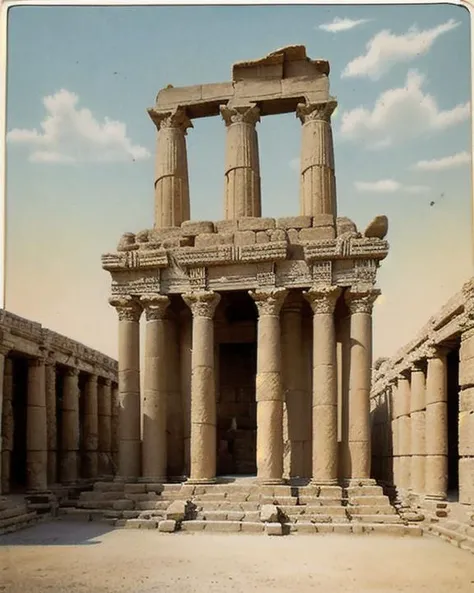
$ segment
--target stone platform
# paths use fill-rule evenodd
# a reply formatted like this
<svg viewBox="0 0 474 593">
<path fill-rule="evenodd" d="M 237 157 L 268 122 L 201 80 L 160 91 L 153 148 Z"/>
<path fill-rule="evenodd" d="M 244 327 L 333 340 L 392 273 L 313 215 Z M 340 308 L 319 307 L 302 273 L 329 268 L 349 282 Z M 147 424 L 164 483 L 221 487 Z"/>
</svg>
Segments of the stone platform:
<svg viewBox="0 0 474 593">
<path fill-rule="evenodd" d="M 15 495 L 10 496 L 0 497 L 0 535 L 13 532 L 34 525 L 42 520 L 46 519 L 50 515 L 38 514 L 36 510 L 30 508 L 27 502 L 23 496 Z"/>
<path fill-rule="evenodd" d="M 163 531 L 204 531 L 258 533 L 277 535 L 296 533 L 375 533 L 399 535 L 422 535 L 422 529 L 403 520 L 390 503 L 379 486 L 358 486 L 343 488 L 339 486 L 287 485 L 265 486 L 250 481 L 201 485 L 106 482 L 97 482 L 92 491 L 82 493 L 75 507 L 60 508 L 60 517 L 88 521 L 103 521 L 114 527 L 152 529 Z"/>
</svg>

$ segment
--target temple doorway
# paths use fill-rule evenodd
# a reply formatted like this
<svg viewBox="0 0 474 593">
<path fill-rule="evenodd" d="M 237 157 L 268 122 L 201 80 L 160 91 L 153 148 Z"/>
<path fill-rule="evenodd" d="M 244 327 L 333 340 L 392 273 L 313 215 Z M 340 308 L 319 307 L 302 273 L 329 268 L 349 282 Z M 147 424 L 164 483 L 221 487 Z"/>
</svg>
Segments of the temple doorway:
<svg viewBox="0 0 474 593">
<path fill-rule="evenodd" d="M 251 343 L 225 343 L 219 345 L 219 356 L 220 364 L 218 397 L 217 402 L 217 475 L 256 475 L 256 432 L 257 428 L 256 415 L 256 374 L 257 352 L 256 342 Z"/>
</svg>

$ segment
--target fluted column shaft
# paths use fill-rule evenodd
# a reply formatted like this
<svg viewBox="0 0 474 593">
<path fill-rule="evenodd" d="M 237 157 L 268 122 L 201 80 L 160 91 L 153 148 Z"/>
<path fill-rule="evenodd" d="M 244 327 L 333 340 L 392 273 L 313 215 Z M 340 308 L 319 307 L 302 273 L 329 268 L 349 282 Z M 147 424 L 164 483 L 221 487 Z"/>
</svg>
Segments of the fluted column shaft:
<svg viewBox="0 0 474 593">
<path fill-rule="evenodd" d="M 338 104 L 334 100 L 322 103 L 298 104 L 296 113 L 302 123 L 300 195 L 300 211 L 302 215 L 314 216 L 320 214 L 328 214 L 337 217 L 336 193 L 336 186 L 334 168 L 334 154 L 331 121 L 331 115 Z"/>
<path fill-rule="evenodd" d="M 435 499 L 445 499 L 447 494 L 448 470 L 448 434 L 447 411 L 447 366 L 446 353 L 441 349 L 436 349 L 431 352 L 427 362 L 426 397 L 426 414 L 425 418 L 426 436 L 426 459 L 425 490 L 426 496 Z"/>
<path fill-rule="evenodd" d="M 45 379 L 46 401 L 47 427 L 47 480 L 48 484 L 54 484 L 58 482 L 57 469 L 57 405 L 56 382 L 56 363 L 51 352 L 50 357 L 45 360 Z"/>
<path fill-rule="evenodd" d="M 123 478 L 136 478 L 140 476 L 141 458 L 140 393 L 139 327 L 139 321 L 142 309 L 139 303 L 130 297 L 109 300 L 110 304 L 117 309 L 119 320 L 119 348 L 118 365 L 119 387 L 119 460 L 118 475 Z"/>
<path fill-rule="evenodd" d="M 372 314 L 373 304 L 381 291 L 373 290 L 360 292 L 350 290 L 345 292 L 345 296 L 350 312 L 350 359 L 348 411 L 349 418 L 348 435 L 348 446 L 350 461 L 350 480 L 370 480 L 370 397 L 372 353 Z"/>
<path fill-rule="evenodd" d="M 99 436 L 98 413 L 98 376 L 91 374 L 87 376 L 84 395 L 85 396 L 84 407 L 84 425 L 83 429 L 84 441 L 84 469 L 85 477 L 94 479 L 98 476 L 98 440 Z"/>
<path fill-rule="evenodd" d="M 258 139 L 255 126 L 260 119 L 260 111 L 256 104 L 241 106 L 230 106 L 224 105 L 219 108 L 227 128 L 225 174 L 225 219 L 236 219 L 246 216 L 261 217 L 261 189 L 258 147 Z"/>
<path fill-rule="evenodd" d="M 181 395 L 183 419 L 184 458 L 185 474 L 189 476 L 190 468 L 190 461 L 191 419 L 191 380 L 192 358 L 192 318 L 187 310 L 183 310 L 180 320 L 180 373 Z"/>
<path fill-rule="evenodd" d="M 305 446 L 309 446 L 311 439 L 311 418 L 307 406 L 307 394 L 303 364 L 302 306 L 302 302 L 290 293 L 281 312 L 281 340 L 283 397 L 286 410 L 287 427 L 286 427 L 289 450 L 288 461 L 284 460 L 285 474 L 289 477 L 306 477 L 305 458 Z"/>
<path fill-rule="evenodd" d="M 167 424 L 166 420 L 167 412 L 167 374 L 169 370 L 167 362 L 167 353 L 170 346 L 167 339 L 165 315 L 170 302 L 167 296 L 158 295 L 148 295 L 141 298 L 146 314 L 145 359 L 145 366 L 143 407 L 142 476 L 153 481 L 165 481 L 167 474 Z"/>
<path fill-rule="evenodd" d="M 11 469 L 11 459 L 14 443 L 13 439 L 14 435 L 14 421 L 12 400 L 13 390 L 13 363 L 12 359 L 6 356 L 8 351 L 4 350 L 0 359 L 0 365 L 3 365 L 3 372 L 0 376 L 1 381 L 2 396 L 3 402 L 1 420 L 1 437 L 2 441 L 1 452 L 0 475 L 1 479 L 0 490 L 1 494 L 8 494 L 10 491 Z"/>
<path fill-rule="evenodd" d="M 180 226 L 182 222 L 190 219 L 190 209 L 189 186 L 186 141 L 185 137 L 187 129 L 193 126 L 184 109 L 179 107 L 172 112 L 160 113 L 150 109 L 150 114 L 158 130 L 157 137 L 155 185 L 155 228 Z"/>
<path fill-rule="evenodd" d="M 214 350 L 214 314 L 221 297 L 217 293 L 209 292 L 197 292 L 183 295 L 183 299 L 191 310 L 193 317 L 192 333 L 191 382 L 191 448 L 190 481 L 203 483 L 215 481 L 216 472 L 216 410 L 215 387 Z"/>
<path fill-rule="evenodd" d="M 410 451 L 411 453 L 410 444 L 411 431 L 410 422 L 410 383 L 407 376 L 402 375 L 398 377 L 399 416 L 398 422 L 399 424 L 399 437 L 400 473 L 398 486 L 406 491 L 410 486 L 410 472 L 411 460 Z"/>
<path fill-rule="evenodd" d="M 411 375 L 411 449 L 412 453 L 411 462 L 411 487 L 413 491 L 419 494 L 424 492 L 425 486 L 425 432 L 426 428 L 425 421 L 425 383 L 426 383 L 424 370 L 419 361 L 412 366 Z"/>
<path fill-rule="evenodd" d="M 391 387 L 391 421 L 392 443 L 392 484 L 396 486 L 399 485 L 400 469 L 400 458 L 399 435 L 399 404 L 398 385 L 396 381 Z"/>
<path fill-rule="evenodd" d="M 317 484 L 324 485 L 336 484 L 338 476 L 337 397 L 336 334 L 335 336 L 334 309 L 341 290 L 336 287 L 329 286 L 321 288 L 315 288 L 304 294 L 313 309 L 313 368 L 312 419 L 312 481 Z"/>
<path fill-rule="evenodd" d="M 112 414 L 111 418 L 112 452 L 113 472 L 116 473 L 117 469 L 118 460 L 119 440 L 119 402 L 118 387 L 116 384 L 112 384 L 111 390 L 112 394 Z"/>
<path fill-rule="evenodd" d="M 78 480 L 79 472 L 79 450 L 80 430 L 79 407 L 79 369 L 67 368 L 63 377 L 62 421 L 61 432 L 61 440 L 60 481 L 66 483 L 72 483 Z"/>
<path fill-rule="evenodd" d="M 47 428 L 46 405 L 45 378 L 45 361 L 43 357 L 29 360 L 28 369 L 27 408 L 27 433 L 26 440 L 27 456 L 26 461 L 27 487 L 32 490 L 45 490 L 47 486 Z"/>
<path fill-rule="evenodd" d="M 111 379 L 106 379 L 99 385 L 98 410 L 98 431 L 99 435 L 98 444 L 98 458 L 99 462 L 98 469 L 100 475 L 110 475 L 112 470 L 111 465 L 112 441 L 112 402 Z"/>
<path fill-rule="evenodd" d="M 260 482 L 270 484 L 281 483 L 283 479 L 283 396 L 281 370 L 280 325 L 280 310 L 287 293 L 286 289 L 271 289 L 269 290 L 258 290 L 250 293 L 256 304 L 258 313 L 257 358 L 256 392 L 257 410 L 257 477 Z"/>
</svg>

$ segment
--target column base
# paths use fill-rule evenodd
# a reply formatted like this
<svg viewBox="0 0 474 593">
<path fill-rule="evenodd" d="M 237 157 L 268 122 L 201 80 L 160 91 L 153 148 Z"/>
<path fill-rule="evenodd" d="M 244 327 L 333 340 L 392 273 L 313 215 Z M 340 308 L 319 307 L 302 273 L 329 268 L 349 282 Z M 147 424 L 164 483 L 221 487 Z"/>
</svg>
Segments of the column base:
<svg viewBox="0 0 474 593">
<path fill-rule="evenodd" d="M 288 480 L 284 478 L 259 478 L 257 475 L 256 482 L 259 485 L 283 485 L 287 484 Z"/>
<path fill-rule="evenodd" d="M 447 495 L 442 493 L 438 493 L 440 494 L 424 494 L 424 498 L 427 500 L 440 501 L 446 501 L 447 499 Z"/>
<path fill-rule="evenodd" d="M 321 486 L 338 486 L 339 484 L 338 480 L 337 479 L 325 480 L 314 479 L 312 478 L 309 483 L 309 485 L 318 487 Z"/>
<path fill-rule="evenodd" d="M 186 480 L 186 484 L 193 485 L 201 485 L 214 484 L 218 483 L 216 478 L 189 478 Z"/>
<path fill-rule="evenodd" d="M 135 480 L 139 483 L 161 484 L 167 483 L 168 481 L 167 477 L 165 476 L 146 476 L 144 477 L 140 477 Z"/>
<path fill-rule="evenodd" d="M 375 486 L 378 484 L 377 483 L 375 479 L 367 478 L 351 478 L 344 481 L 346 487 L 358 487 L 371 486 Z"/>
</svg>

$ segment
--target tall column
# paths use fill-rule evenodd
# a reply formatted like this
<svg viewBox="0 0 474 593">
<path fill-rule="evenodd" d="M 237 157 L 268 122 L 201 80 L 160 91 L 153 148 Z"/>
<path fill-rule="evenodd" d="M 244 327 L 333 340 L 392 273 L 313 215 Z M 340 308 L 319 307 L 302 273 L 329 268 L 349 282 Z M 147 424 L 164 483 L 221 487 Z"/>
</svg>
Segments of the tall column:
<svg viewBox="0 0 474 593">
<path fill-rule="evenodd" d="M 313 391 L 312 396 L 313 464 L 312 481 L 319 485 L 330 485 L 337 484 L 338 475 L 337 398 L 336 340 L 334 318 L 334 311 L 337 300 L 340 294 L 340 288 L 333 286 L 310 289 L 305 295 L 313 310 Z"/>
<path fill-rule="evenodd" d="M 98 401 L 98 443 L 99 475 L 111 475 L 112 471 L 111 463 L 112 443 L 112 399 L 111 380 L 106 377 L 100 385 Z"/>
<path fill-rule="evenodd" d="M 253 291 L 249 293 L 255 301 L 258 313 L 256 397 L 257 405 L 257 478 L 261 483 L 270 484 L 283 483 L 283 394 L 281 376 L 280 319 L 280 310 L 287 293 L 286 289 L 271 289 Z"/>
<path fill-rule="evenodd" d="M 72 483 L 77 481 L 79 473 L 79 448 L 80 430 L 79 407 L 79 370 L 74 368 L 67 368 L 63 377 L 62 421 L 62 432 L 61 443 L 62 447 L 60 465 L 60 481 L 64 483 Z"/>
<path fill-rule="evenodd" d="M 178 226 L 183 222 L 190 219 L 190 209 L 189 186 L 186 141 L 185 137 L 188 128 L 193 127 L 192 122 L 188 117 L 184 108 L 179 107 L 172 111 L 160 113 L 152 109 L 149 112 L 158 130 L 157 137 L 155 185 L 155 228 Z"/>
<path fill-rule="evenodd" d="M 2 462 L 4 446 L 3 439 L 4 441 L 3 432 L 3 416 L 5 407 L 4 404 L 5 397 L 4 396 L 4 383 L 5 367 L 6 357 L 10 349 L 0 344 L 0 494 L 2 494 L 3 490 L 2 486 L 3 482 L 2 476 L 3 476 L 2 466 Z"/>
<path fill-rule="evenodd" d="M 361 292 L 354 290 L 346 291 L 345 296 L 350 312 L 350 358 L 348 412 L 349 419 L 348 434 L 348 446 L 350 458 L 351 471 L 350 476 L 353 481 L 370 481 L 370 420 L 369 403 L 371 383 L 372 343 L 372 314 L 373 304 L 381 291 L 373 289 Z"/>
<path fill-rule="evenodd" d="M 27 487 L 31 490 L 45 490 L 47 487 L 47 430 L 46 407 L 45 376 L 45 361 L 43 357 L 28 360 L 27 414 L 27 434 L 26 439 L 27 457 L 26 461 L 27 481 Z"/>
<path fill-rule="evenodd" d="M 301 165 L 300 192 L 300 211 L 302 215 L 314 216 L 320 214 L 328 214 L 337 217 L 336 186 L 334 168 L 334 154 L 331 121 L 331 116 L 337 105 L 335 99 L 322 103 L 298 104 L 296 114 L 302 123 Z"/>
<path fill-rule="evenodd" d="M 399 416 L 398 393 L 398 385 L 396 381 L 391 386 L 391 392 L 390 396 L 391 406 L 390 404 L 391 412 L 391 422 L 392 444 L 392 485 L 397 486 L 399 485 L 400 468 L 399 435 L 399 425 L 398 420 Z"/>
<path fill-rule="evenodd" d="M 410 441 L 411 434 L 410 419 L 410 383 L 408 377 L 403 374 L 398 377 L 399 418 L 398 420 L 399 432 L 399 449 L 400 461 L 399 459 L 400 469 L 399 482 L 398 486 L 404 490 L 408 490 L 411 484 L 410 479 L 411 454 Z"/>
<path fill-rule="evenodd" d="M 425 385 L 425 375 L 423 361 L 417 361 L 412 365 L 411 374 L 411 447 L 412 451 L 411 466 L 411 489 L 416 493 L 420 494 L 424 492 L 425 486 Z"/>
<path fill-rule="evenodd" d="M 5 349 L 2 354 L 4 371 L 1 386 L 3 398 L 3 412 L 1 416 L 1 438 L 2 444 L 1 448 L 0 477 L 1 477 L 0 490 L 1 494 L 8 494 L 10 491 L 11 469 L 11 458 L 13 449 L 14 425 L 13 407 L 12 403 L 13 391 L 13 363 L 12 359 L 7 357 L 7 350 Z M 2 364 L 0 358 L 0 365 Z"/>
<path fill-rule="evenodd" d="M 98 443 L 99 435 L 98 412 L 98 377 L 94 373 L 87 376 L 85 388 L 84 423 L 84 452 L 85 450 L 84 463 L 85 477 L 90 478 L 96 478 L 98 475 Z"/>
<path fill-rule="evenodd" d="M 434 347 L 427 354 L 426 405 L 425 425 L 426 429 L 426 456 L 425 493 L 428 498 L 445 500 L 447 494 L 448 468 L 448 445 L 447 438 L 448 434 L 447 417 L 447 366 L 446 353 L 442 348 Z"/>
<path fill-rule="evenodd" d="M 119 440 L 119 405 L 118 388 L 117 384 L 113 383 L 112 386 L 112 413 L 111 422 L 112 444 L 112 452 L 113 474 L 116 475 L 117 471 L 118 460 Z"/>
<path fill-rule="evenodd" d="M 226 148 L 225 181 L 225 219 L 236 219 L 247 216 L 261 217 L 261 189 L 258 147 L 258 139 L 255 125 L 260 119 L 260 109 L 254 104 L 241 106 L 235 106 L 223 105 L 219 107 L 227 129 Z"/>
<path fill-rule="evenodd" d="M 57 469 L 57 405 L 56 382 L 56 362 L 51 352 L 49 356 L 45 361 L 45 379 L 46 401 L 47 427 L 47 480 L 48 484 L 54 484 L 58 482 Z"/>
<path fill-rule="evenodd" d="M 119 460 L 118 475 L 122 478 L 136 478 L 140 476 L 141 448 L 140 413 L 140 391 L 139 324 L 142 308 L 138 302 L 131 297 L 123 297 L 109 300 L 110 304 L 117 309 L 119 320 L 119 353 L 118 360 L 119 394 Z"/>
<path fill-rule="evenodd" d="M 294 293 L 290 293 L 281 311 L 281 346 L 283 398 L 286 409 L 287 431 L 289 454 L 288 466 L 284 473 L 290 477 L 307 477 L 305 465 L 305 445 L 311 443 L 311 418 L 309 413 L 310 409 L 306 407 L 307 401 L 307 392 L 305 383 L 303 349 L 302 320 L 302 302 L 300 296 Z"/>
<path fill-rule="evenodd" d="M 184 424 L 182 408 L 180 370 L 180 361 L 179 357 L 180 351 L 178 329 L 177 325 L 178 321 L 172 310 L 168 309 L 165 320 L 167 347 L 167 361 L 166 384 L 167 397 L 166 412 L 167 458 L 167 471 L 168 475 L 174 481 L 181 480 L 184 474 Z"/>
<path fill-rule="evenodd" d="M 185 475 L 189 476 L 190 468 L 190 452 L 191 430 L 191 389 L 192 347 L 192 318 L 188 309 L 184 309 L 181 313 L 180 318 L 180 374 L 181 394 L 183 421 L 184 457 Z"/>
<path fill-rule="evenodd" d="M 183 299 L 191 310 L 193 316 L 192 335 L 192 351 L 191 364 L 192 368 L 191 383 L 191 454 L 190 481 L 201 483 L 211 482 L 215 480 L 216 472 L 216 410 L 214 364 L 214 326 L 213 319 L 216 309 L 221 297 L 216 293 L 204 291 L 183 295 Z"/>
<path fill-rule="evenodd" d="M 167 296 L 157 294 L 140 297 L 146 312 L 145 363 L 143 406 L 142 474 L 145 479 L 158 482 L 166 481 L 167 471 L 167 424 L 166 420 L 167 410 L 167 373 L 171 371 L 168 367 L 168 349 L 172 346 L 168 343 L 167 336 L 165 315 L 170 302 Z"/>
</svg>

